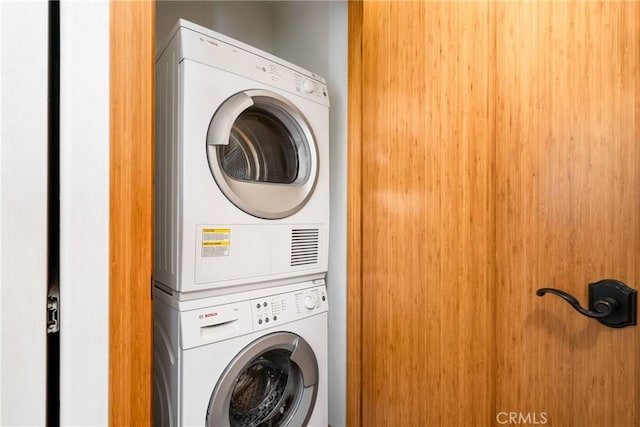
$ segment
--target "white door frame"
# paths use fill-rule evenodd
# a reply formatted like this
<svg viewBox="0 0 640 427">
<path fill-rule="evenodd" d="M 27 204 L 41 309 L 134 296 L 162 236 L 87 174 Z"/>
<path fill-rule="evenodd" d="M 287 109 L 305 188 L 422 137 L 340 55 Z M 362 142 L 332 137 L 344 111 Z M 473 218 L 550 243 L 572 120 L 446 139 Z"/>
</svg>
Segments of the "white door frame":
<svg viewBox="0 0 640 427">
<path fill-rule="evenodd" d="M 60 7 L 60 219 L 60 311 L 61 339 L 60 378 L 60 425 L 87 425 L 96 426 L 108 424 L 109 343 L 109 112 L 110 105 L 109 82 L 110 69 L 109 54 L 109 1 L 84 2 L 75 0 L 61 0 Z"/>
<path fill-rule="evenodd" d="M 45 425 L 46 377 L 47 227 L 47 174 L 48 6 L 46 2 L 0 2 L 0 227 L 0 425 Z"/>
<path fill-rule="evenodd" d="M 86 2 L 63 0 L 60 5 L 60 223 L 60 322 L 61 328 L 60 425 L 108 425 L 109 287 L 109 7 L 108 1 Z M 46 425 L 46 326 L 47 268 L 48 30 L 48 1 L 41 0 L 28 2 L 0 1 L 0 137 L 0 425 Z"/>
</svg>

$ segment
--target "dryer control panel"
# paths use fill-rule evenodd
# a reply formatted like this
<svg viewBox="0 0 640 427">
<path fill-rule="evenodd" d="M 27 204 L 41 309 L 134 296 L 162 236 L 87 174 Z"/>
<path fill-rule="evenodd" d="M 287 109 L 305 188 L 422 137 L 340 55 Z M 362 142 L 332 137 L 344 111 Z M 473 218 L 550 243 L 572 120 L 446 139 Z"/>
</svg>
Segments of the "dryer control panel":
<svg viewBox="0 0 640 427">
<path fill-rule="evenodd" d="M 179 41 L 180 45 L 180 60 L 191 60 L 239 75 L 281 89 L 329 107 L 329 96 L 325 79 L 311 72 L 265 52 L 210 30 L 188 23 L 200 30 L 181 26 Z M 183 20 L 183 25 L 188 25 Z"/>
<path fill-rule="evenodd" d="M 280 324 L 286 323 L 317 314 L 328 311 L 328 304 L 326 291 L 326 287 L 322 285 L 287 293 L 267 296 L 262 298 L 258 298 L 251 301 L 254 329 L 258 330 L 273 327 Z"/>
</svg>

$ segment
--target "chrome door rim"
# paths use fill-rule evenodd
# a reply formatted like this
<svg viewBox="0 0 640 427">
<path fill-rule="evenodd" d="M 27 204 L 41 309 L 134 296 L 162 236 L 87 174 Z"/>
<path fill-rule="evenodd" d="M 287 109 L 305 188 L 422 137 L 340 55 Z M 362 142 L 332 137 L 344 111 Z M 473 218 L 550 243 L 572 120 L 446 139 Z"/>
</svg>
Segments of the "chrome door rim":
<svg viewBox="0 0 640 427">
<path fill-rule="evenodd" d="M 284 425 L 306 426 L 313 411 L 315 404 L 318 388 L 318 367 L 317 360 L 313 351 L 307 342 L 300 336 L 287 332 L 276 332 L 259 338 L 240 351 L 228 365 L 218 380 L 211 395 L 207 411 L 205 425 L 209 427 L 230 427 L 231 423 L 229 414 L 232 392 L 239 376 L 252 362 L 263 354 L 273 350 L 286 350 L 291 352 L 290 360 L 294 362 L 300 371 L 302 379 L 302 391 L 296 399 L 296 405 L 288 416 Z"/>
</svg>

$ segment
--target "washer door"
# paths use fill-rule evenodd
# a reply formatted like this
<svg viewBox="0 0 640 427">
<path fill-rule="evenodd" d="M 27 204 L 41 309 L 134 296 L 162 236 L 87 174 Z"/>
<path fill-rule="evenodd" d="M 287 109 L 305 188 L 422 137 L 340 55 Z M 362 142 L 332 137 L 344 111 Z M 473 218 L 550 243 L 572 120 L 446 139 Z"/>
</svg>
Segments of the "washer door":
<svg viewBox="0 0 640 427">
<path fill-rule="evenodd" d="M 278 332 L 261 337 L 243 349 L 230 363 L 218 381 L 211 396 L 206 418 L 206 427 L 251 427 L 306 426 L 314 407 L 317 393 L 318 371 L 317 359 L 308 343 L 302 338 L 292 333 Z"/>
<path fill-rule="evenodd" d="M 265 219 L 276 219 L 288 217 L 302 208 L 314 191 L 318 170 L 318 152 L 315 139 L 307 120 L 296 106 L 276 93 L 264 90 L 249 90 L 231 96 L 220 106 L 211 119 L 207 134 L 207 156 L 212 175 L 220 189 L 231 202 L 248 214 Z"/>
</svg>

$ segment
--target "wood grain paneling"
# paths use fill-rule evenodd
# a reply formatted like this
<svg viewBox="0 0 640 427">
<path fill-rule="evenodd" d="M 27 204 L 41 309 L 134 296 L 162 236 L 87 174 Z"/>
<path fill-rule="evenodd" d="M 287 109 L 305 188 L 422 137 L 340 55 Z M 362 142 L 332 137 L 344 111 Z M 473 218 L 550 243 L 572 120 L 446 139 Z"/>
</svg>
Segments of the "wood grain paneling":
<svg viewBox="0 0 640 427">
<path fill-rule="evenodd" d="M 348 256 L 347 263 L 348 285 L 347 334 L 347 425 L 352 426 L 361 426 L 361 390 L 362 322 L 362 242 L 361 238 L 362 216 L 362 188 L 361 175 L 362 153 L 361 148 L 362 118 L 362 2 L 350 2 L 348 6 L 349 17 L 348 48 L 349 55 L 348 72 L 348 200 L 347 234 Z"/>
<path fill-rule="evenodd" d="M 538 287 L 557 287 L 569 292 L 587 305 L 587 283 L 613 277 L 640 288 L 640 78 L 640 2 L 514 2 L 497 3 L 497 213 L 498 305 L 497 341 L 497 410 L 536 413 L 546 412 L 549 426 L 636 426 L 640 424 L 640 361 L 638 357 L 640 333 L 638 327 L 614 330 L 579 315 L 560 299 L 549 294 L 542 299 L 534 295 Z"/>
<path fill-rule="evenodd" d="M 494 284 L 495 280 L 494 137 L 494 4 L 486 2 L 410 2 L 378 1 L 362 4 L 362 110 L 361 169 L 362 339 L 362 422 L 363 426 L 422 426 L 481 425 L 493 415 L 494 378 Z"/>
<path fill-rule="evenodd" d="M 640 424 L 640 328 L 614 330 L 582 317 L 556 296 L 535 297 L 537 287 L 558 287 L 575 295 L 586 305 L 587 283 L 606 278 L 618 279 L 640 288 L 640 116 L 640 1 L 375 2 L 354 8 L 351 36 L 363 44 L 350 69 L 362 77 L 350 76 L 351 91 L 361 97 L 350 114 L 350 157 L 352 196 L 350 222 L 350 295 L 353 314 L 361 310 L 361 317 L 350 317 L 350 340 L 358 351 L 349 355 L 353 378 L 361 380 L 361 393 L 350 399 L 350 425 L 451 426 L 455 425 L 540 424 L 559 426 L 636 426 Z M 358 385 L 350 381 L 350 394 Z"/>
<path fill-rule="evenodd" d="M 151 302 L 153 191 L 154 83 L 154 44 L 155 6 L 154 1 L 118 1 L 111 1 L 110 12 L 110 83 L 111 103 L 110 148 L 110 296 L 109 421 L 112 426 L 147 426 L 151 425 L 152 375 L 152 306 Z"/>
</svg>

